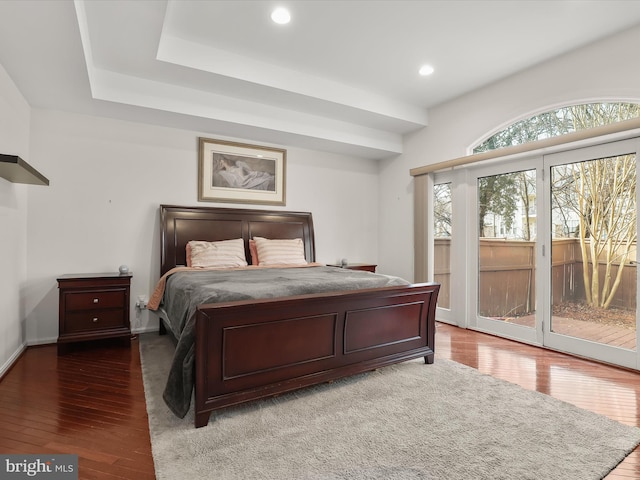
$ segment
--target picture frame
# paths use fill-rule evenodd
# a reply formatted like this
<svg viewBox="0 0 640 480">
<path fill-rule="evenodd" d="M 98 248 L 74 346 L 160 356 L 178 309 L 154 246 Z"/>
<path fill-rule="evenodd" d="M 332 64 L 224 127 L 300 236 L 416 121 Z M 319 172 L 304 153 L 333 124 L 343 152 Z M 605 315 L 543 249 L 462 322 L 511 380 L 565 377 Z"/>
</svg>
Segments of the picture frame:
<svg viewBox="0 0 640 480">
<path fill-rule="evenodd" d="M 286 202 L 286 150 L 277 148 L 199 137 L 198 201 L 277 205 L 284 206 Z"/>
</svg>

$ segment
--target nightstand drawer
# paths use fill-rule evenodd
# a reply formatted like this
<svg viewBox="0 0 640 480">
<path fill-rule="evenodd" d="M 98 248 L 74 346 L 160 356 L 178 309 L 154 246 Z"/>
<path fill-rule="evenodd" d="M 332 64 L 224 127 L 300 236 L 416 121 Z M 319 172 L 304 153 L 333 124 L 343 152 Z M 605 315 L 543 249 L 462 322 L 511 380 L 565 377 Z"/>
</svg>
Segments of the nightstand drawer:
<svg viewBox="0 0 640 480">
<path fill-rule="evenodd" d="M 69 292 L 65 294 L 65 303 L 67 311 L 93 309 L 116 308 L 123 308 L 125 304 L 126 291 L 123 289 L 112 291 L 90 291 L 73 293 Z"/>
<path fill-rule="evenodd" d="M 107 329 L 121 326 L 125 326 L 124 312 L 120 309 L 111 309 L 107 310 L 96 310 L 68 313 L 65 319 L 65 334 L 83 331 Z"/>
</svg>

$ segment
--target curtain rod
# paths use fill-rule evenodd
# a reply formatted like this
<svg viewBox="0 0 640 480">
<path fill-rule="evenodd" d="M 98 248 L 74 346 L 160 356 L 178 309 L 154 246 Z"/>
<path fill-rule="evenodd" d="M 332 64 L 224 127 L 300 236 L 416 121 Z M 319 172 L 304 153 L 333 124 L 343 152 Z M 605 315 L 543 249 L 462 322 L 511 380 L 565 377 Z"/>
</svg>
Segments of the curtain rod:
<svg viewBox="0 0 640 480">
<path fill-rule="evenodd" d="M 482 161 L 535 151 L 562 145 L 612 134 L 628 132 L 633 130 L 640 129 L 640 118 L 634 118 L 628 120 L 578 131 L 559 136 L 507 147 L 448 160 L 424 166 L 414 168 L 410 170 L 410 175 L 414 177 L 449 168 L 477 163 Z"/>
</svg>

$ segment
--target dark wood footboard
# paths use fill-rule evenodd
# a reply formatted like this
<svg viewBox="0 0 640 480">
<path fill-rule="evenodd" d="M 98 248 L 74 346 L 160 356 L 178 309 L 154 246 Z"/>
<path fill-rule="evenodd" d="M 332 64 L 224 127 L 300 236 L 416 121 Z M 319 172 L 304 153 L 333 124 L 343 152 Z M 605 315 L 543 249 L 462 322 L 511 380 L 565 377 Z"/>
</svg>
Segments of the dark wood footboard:
<svg viewBox="0 0 640 480">
<path fill-rule="evenodd" d="M 240 403 L 275 395 L 423 356 L 428 364 L 434 360 L 435 312 L 439 284 L 418 284 L 409 286 L 308 295 L 283 298 L 201 305 L 198 309 L 196 321 L 195 427 L 205 426 L 213 410 Z"/>
</svg>

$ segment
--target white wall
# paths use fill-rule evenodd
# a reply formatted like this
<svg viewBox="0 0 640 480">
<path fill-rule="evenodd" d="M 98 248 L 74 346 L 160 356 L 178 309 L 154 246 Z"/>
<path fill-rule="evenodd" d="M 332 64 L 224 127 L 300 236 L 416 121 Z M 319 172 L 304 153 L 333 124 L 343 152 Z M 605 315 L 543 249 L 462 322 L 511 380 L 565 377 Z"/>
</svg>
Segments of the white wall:
<svg viewBox="0 0 640 480">
<path fill-rule="evenodd" d="M 499 82 L 429 110 L 429 127 L 404 138 L 404 154 L 380 164 L 380 208 L 379 263 L 387 272 L 413 279 L 413 184 L 409 169 L 467 155 L 471 146 L 513 122 L 562 105 L 609 100 L 640 102 L 640 64 L 637 60 L 637 48 L 640 43 L 640 27 L 619 34 L 585 48 L 544 63 Z"/>
<path fill-rule="evenodd" d="M 133 304 L 138 294 L 150 295 L 159 275 L 159 223 L 158 206 L 162 204 L 197 205 L 197 176 L 198 136 L 216 138 L 215 132 L 194 132 L 53 111 L 32 110 L 31 155 L 49 176 L 50 187 L 29 192 L 27 290 L 27 339 L 30 344 L 56 341 L 58 329 L 58 295 L 56 277 L 65 273 L 116 271 L 119 265 L 127 264 L 134 273 L 131 291 Z M 316 235 L 317 261 L 330 262 L 346 257 L 353 261 L 377 261 L 378 201 L 377 163 L 366 160 L 276 145 L 287 150 L 287 210 L 313 212 Z M 156 328 L 157 318 L 148 312 L 137 313 L 132 304 L 132 329 Z M 205 203 L 209 206 L 271 208 L 258 206 Z M 251 143 L 250 139 L 231 139 Z"/>
<path fill-rule="evenodd" d="M 23 324 L 25 310 L 23 290 L 26 282 L 27 245 L 27 192 L 29 188 L 40 188 L 12 183 L 0 177 L 0 355 L 0 376 L 24 348 L 25 338 Z M 0 64 L 0 153 L 17 155 L 30 162 L 28 145 L 29 133 L 30 109 L 25 100 Z"/>
</svg>

